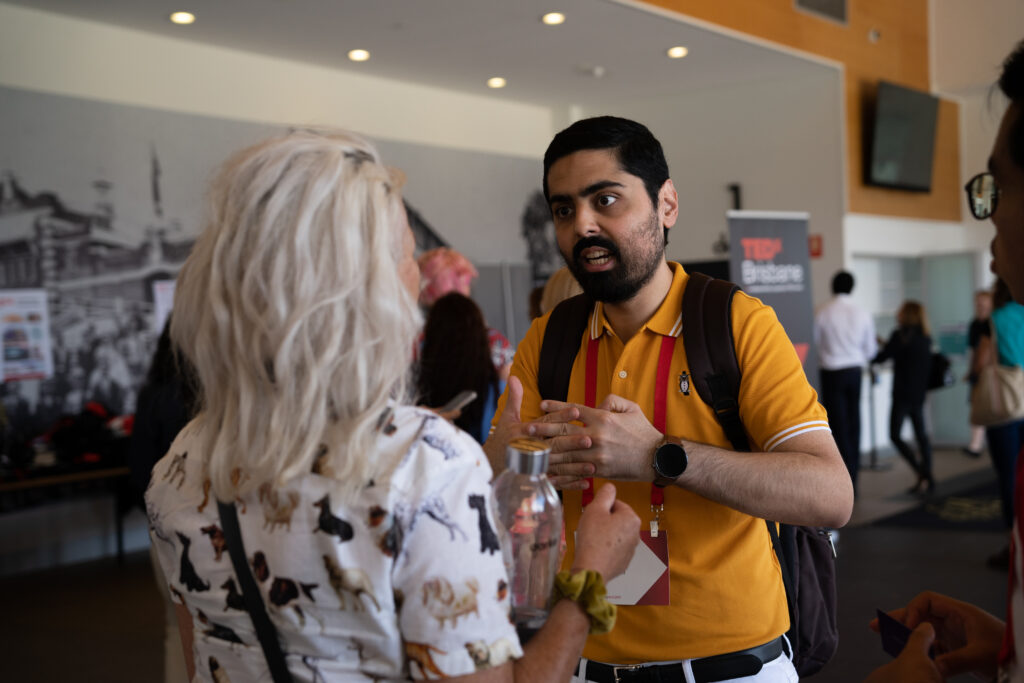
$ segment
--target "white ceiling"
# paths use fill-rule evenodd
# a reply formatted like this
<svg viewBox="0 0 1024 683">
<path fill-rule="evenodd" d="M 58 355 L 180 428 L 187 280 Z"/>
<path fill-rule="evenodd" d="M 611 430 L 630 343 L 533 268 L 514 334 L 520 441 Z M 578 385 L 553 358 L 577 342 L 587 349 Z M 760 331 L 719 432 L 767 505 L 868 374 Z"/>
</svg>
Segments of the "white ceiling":
<svg viewBox="0 0 1024 683">
<path fill-rule="evenodd" d="M 933 0 L 931 5 L 932 23 L 933 85 L 937 92 L 957 96 L 969 96 L 987 93 L 1001 73 L 1002 62 L 1024 36 L 1024 0 Z"/>
<path fill-rule="evenodd" d="M 821 70 L 822 65 L 640 8 L 625 0 L 170 0 L 3 0 L 14 4 L 163 35 L 377 76 L 549 106 L 598 105 L 622 98 L 659 96 L 704 88 L 790 79 Z M 175 10 L 187 10 L 198 16 L 195 24 L 183 27 L 172 24 L 167 17 Z M 559 27 L 544 26 L 539 19 L 547 11 L 565 12 L 568 20 Z M 691 53 L 679 61 L 666 58 L 665 50 L 672 45 L 686 45 Z M 346 59 L 352 48 L 368 49 L 373 57 L 358 65 Z M 487 89 L 484 82 L 493 75 L 506 78 L 509 86 L 499 91 Z M 604 69 L 604 77 L 594 77 L 594 66 Z"/>
</svg>

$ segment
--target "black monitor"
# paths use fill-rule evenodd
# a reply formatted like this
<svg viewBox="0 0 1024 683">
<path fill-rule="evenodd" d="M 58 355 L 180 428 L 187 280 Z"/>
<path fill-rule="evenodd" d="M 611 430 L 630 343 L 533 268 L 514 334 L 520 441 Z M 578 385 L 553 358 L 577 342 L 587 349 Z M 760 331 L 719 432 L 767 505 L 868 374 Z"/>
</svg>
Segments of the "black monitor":
<svg viewBox="0 0 1024 683">
<path fill-rule="evenodd" d="M 931 189 L 932 167 L 939 99 L 927 93 L 881 81 L 878 88 L 873 120 L 866 120 L 865 129 L 868 133 L 866 149 L 870 151 L 865 160 L 865 184 L 928 193 Z"/>
</svg>

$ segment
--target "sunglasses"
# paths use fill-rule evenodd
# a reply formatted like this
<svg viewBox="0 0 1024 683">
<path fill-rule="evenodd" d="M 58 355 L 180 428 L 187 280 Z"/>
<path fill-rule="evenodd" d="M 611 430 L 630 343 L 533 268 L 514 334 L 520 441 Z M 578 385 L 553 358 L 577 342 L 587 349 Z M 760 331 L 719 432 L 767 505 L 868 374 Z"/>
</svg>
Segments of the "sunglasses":
<svg viewBox="0 0 1024 683">
<path fill-rule="evenodd" d="M 969 208 L 974 218 L 982 221 L 992 216 L 997 208 L 1000 191 L 992 174 L 988 172 L 983 172 L 974 176 L 965 186 Z"/>
</svg>

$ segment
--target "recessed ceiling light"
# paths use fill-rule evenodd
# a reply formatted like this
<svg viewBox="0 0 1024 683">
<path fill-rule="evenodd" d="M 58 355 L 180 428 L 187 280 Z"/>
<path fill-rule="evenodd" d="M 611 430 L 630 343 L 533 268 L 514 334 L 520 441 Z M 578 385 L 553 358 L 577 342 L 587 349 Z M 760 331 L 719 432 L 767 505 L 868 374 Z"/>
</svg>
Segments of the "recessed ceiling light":
<svg viewBox="0 0 1024 683">
<path fill-rule="evenodd" d="M 370 54 L 367 50 L 361 49 L 354 49 L 348 52 L 348 58 L 353 61 L 360 62 L 366 61 L 370 58 Z"/>
<path fill-rule="evenodd" d="M 192 24 L 195 20 L 195 15 L 189 12 L 182 11 L 172 12 L 170 19 L 174 24 L 185 25 Z"/>
<path fill-rule="evenodd" d="M 565 20 L 565 15 L 559 12 L 551 12 L 546 14 L 542 18 L 542 22 L 547 25 L 557 25 L 562 24 Z"/>
<path fill-rule="evenodd" d="M 687 56 L 688 52 L 688 48 L 681 46 L 675 46 L 667 49 L 667 54 L 669 58 L 678 59 Z"/>
<path fill-rule="evenodd" d="M 506 86 L 506 80 L 501 77 L 493 77 L 488 79 L 487 83 L 488 87 L 495 89 L 502 88 Z"/>
</svg>

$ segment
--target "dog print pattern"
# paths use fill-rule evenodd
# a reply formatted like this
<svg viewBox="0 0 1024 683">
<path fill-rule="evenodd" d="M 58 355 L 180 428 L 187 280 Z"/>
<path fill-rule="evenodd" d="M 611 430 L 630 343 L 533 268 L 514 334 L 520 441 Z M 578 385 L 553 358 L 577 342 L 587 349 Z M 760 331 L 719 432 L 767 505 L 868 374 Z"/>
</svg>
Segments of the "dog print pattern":
<svg viewBox="0 0 1024 683">
<path fill-rule="evenodd" d="M 247 485 L 235 499 L 243 542 L 251 571 L 286 654 L 286 661 L 296 679 L 320 681 L 436 679 L 469 674 L 522 655 L 518 639 L 509 620 L 508 581 L 493 520 L 489 464 L 476 441 L 426 410 L 393 404 L 382 423 L 373 459 L 380 469 L 354 494 L 333 477 L 330 442 L 314 453 L 308 473 L 290 480 L 283 486 L 257 485 L 243 469 L 231 473 L 236 485 Z M 168 588 L 193 617 L 195 677 L 203 682 L 270 679 L 226 547 L 205 464 L 210 455 L 203 452 L 201 416 L 182 431 L 166 457 L 157 464 L 147 496 L 147 510 L 159 560 L 172 578 Z"/>
<path fill-rule="evenodd" d="M 469 494 L 468 501 L 469 506 L 477 512 L 479 519 L 478 523 L 480 535 L 480 553 L 493 553 L 500 550 L 500 544 L 497 536 L 488 519 L 485 497 L 481 494 Z"/>
</svg>

